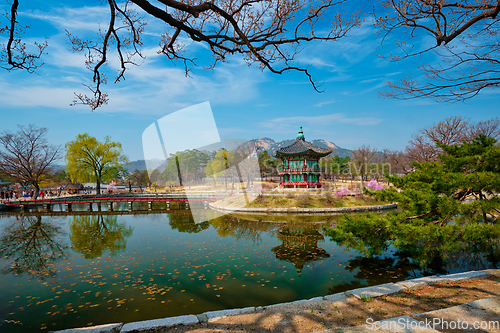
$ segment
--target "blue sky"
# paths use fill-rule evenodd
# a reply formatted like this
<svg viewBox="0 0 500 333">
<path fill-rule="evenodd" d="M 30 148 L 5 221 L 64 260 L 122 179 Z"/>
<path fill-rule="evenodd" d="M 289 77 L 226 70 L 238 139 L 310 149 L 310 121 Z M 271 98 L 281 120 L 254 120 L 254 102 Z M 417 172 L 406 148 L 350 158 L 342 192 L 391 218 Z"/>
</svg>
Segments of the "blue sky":
<svg viewBox="0 0 500 333">
<path fill-rule="evenodd" d="M 158 22 L 150 21 L 143 51 L 146 56 L 140 67 L 132 67 L 126 74 L 126 80 L 117 84 L 110 83 L 105 89 L 110 95 L 110 103 L 94 112 L 85 106 L 70 106 L 74 92 L 86 92 L 81 83 L 90 83 L 91 73 L 85 69 L 83 55 L 72 53 L 66 41 L 65 29 L 83 37 L 94 35 L 99 27 L 98 22 L 107 22 L 106 9 L 97 2 L 77 1 L 61 2 L 60 8 L 44 1 L 21 1 L 19 21 L 32 24 L 26 35 L 27 42 L 47 36 L 49 44 L 43 66 L 34 74 L 0 71 L 0 131 L 15 130 L 17 125 L 34 124 L 49 128 L 48 137 L 51 143 L 61 145 L 75 138 L 77 134 L 86 132 L 101 139 L 106 135 L 122 143 L 124 151 L 131 160 L 143 159 L 141 135 L 151 123 L 170 113 L 209 100 L 221 138 L 253 139 L 263 137 L 271 137 L 277 141 L 294 138 L 302 125 L 307 140 L 325 139 L 345 148 L 354 149 L 364 144 L 379 149 L 403 149 L 414 132 L 421 128 L 453 115 L 467 116 L 476 121 L 489 119 L 498 116 L 498 95 L 493 91 L 486 91 L 474 99 L 458 104 L 443 104 L 428 100 L 401 101 L 379 97 L 379 92 L 388 80 L 395 80 L 406 74 L 418 74 L 416 59 L 395 63 L 379 58 L 378 54 L 388 54 L 394 46 L 386 43 L 382 49 L 376 37 L 376 32 L 369 22 L 352 31 L 348 37 L 335 42 L 309 44 L 297 58 L 300 64 L 308 66 L 315 80 L 322 82 L 323 93 L 317 93 L 307 81 L 307 77 L 299 73 L 276 75 L 248 65 L 235 56 L 211 71 L 195 68 L 191 77 L 186 78 L 180 65 L 176 66 L 155 53 L 162 27 Z M 204 46 L 189 42 L 187 51 L 203 60 L 210 56 Z M 433 43 L 426 36 L 415 39 L 415 43 Z M 436 62 L 434 55 L 427 55 L 421 61 Z M 0 8 L 6 10 L 5 2 Z M 6 41 L 1 37 L 0 44 Z"/>
</svg>

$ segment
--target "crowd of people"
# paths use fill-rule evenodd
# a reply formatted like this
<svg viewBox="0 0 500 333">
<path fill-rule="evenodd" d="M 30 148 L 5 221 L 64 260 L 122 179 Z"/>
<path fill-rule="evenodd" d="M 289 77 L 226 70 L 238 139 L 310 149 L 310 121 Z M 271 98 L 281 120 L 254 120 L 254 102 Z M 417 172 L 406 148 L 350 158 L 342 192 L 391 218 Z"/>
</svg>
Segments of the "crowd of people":
<svg viewBox="0 0 500 333">
<path fill-rule="evenodd" d="M 3 191 L 3 189 L 0 193 L 0 198 L 1 200 L 18 199 L 19 195 L 14 191 Z"/>
<path fill-rule="evenodd" d="M 11 190 L 1 190 L 0 193 L 0 200 L 18 200 L 20 197 L 26 199 L 34 198 L 35 192 L 34 190 L 28 190 L 30 191 L 23 190 L 22 192 Z M 52 190 L 40 190 L 39 193 L 39 198 L 42 199 L 49 198 L 53 197 L 54 194 Z"/>
</svg>

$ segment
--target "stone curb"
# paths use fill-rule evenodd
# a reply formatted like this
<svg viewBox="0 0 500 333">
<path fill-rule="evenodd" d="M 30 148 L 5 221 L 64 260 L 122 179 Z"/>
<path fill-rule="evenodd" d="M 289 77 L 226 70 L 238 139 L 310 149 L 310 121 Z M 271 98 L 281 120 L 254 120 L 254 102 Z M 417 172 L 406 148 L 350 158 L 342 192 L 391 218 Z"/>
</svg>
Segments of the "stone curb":
<svg viewBox="0 0 500 333">
<path fill-rule="evenodd" d="M 68 329 L 57 331 L 51 331 L 49 332 L 66 333 L 118 333 L 120 332 L 123 325 L 123 323 L 114 323 L 112 324 L 107 324 L 88 327 L 87 327 Z"/>
<path fill-rule="evenodd" d="M 348 207 L 334 208 L 299 208 L 295 207 L 291 208 L 251 208 L 229 207 L 219 206 L 209 202 L 209 207 L 218 211 L 226 212 L 243 213 L 250 213 L 254 212 L 265 213 L 329 213 L 327 212 L 336 213 L 361 212 L 372 211 L 376 211 L 392 209 L 397 208 L 397 204 L 393 204 L 373 206 Z"/>
<path fill-rule="evenodd" d="M 324 300 L 332 301 L 336 302 L 341 301 L 343 301 L 347 299 L 347 295 L 344 293 L 335 293 L 337 294 L 328 295 L 323 297 Z"/>
<path fill-rule="evenodd" d="M 199 322 L 197 316 L 193 315 L 187 315 L 183 316 L 171 317 L 161 319 L 151 320 L 136 322 L 128 323 L 123 326 L 120 332 L 121 333 L 138 331 L 139 330 L 150 330 L 175 326 L 180 325 L 198 324 Z"/>
<path fill-rule="evenodd" d="M 256 308 L 254 307 L 248 307 L 244 308 L 232 309 L 226 310 L 222 310 L 206 312 L 202 314 L 203 318 L 207 318 L 206 320 L 202 320 L 199 315 L 200 322 L 205 321 L 209 321 L 209 322 L 213 319 L 230 316 L 235 315 L 243 314 L 254 313 Z"/>
<path fill-rule="evenodd" d="M 487 298 L 474 301 L 468 303 L 468 306 L 478 309 L 483 310 L 489 310 L 500 314 L 500 297 L 495 297 L 491 298 Z"/>
<path fill-rule="evenodd" d="M 363 299 L 365 297 L 376 297 L 393 294 L 399 292 L 406 290 L 407 289 L 403 287 L 392 283 L 388 283 L 370 287 L 356 289 L 346 292 L 346 295 L 352 295 L 359 299 Z"/>
<path fill-rule="evenodd" d="M 429 316 L 432 317 L 438 317 L 440 313 L 445 313 L 451 311 L 456 311 L 464 309 L 467 309 L 469 306 L 466 304 L 461 304 L 463 305 L 459 305 L 447 308 L 440 309 L 426 312 L 417 314 L 413 314 L 410 316 L 417 318 Z"/>
<path fill-rule="evenodd" d="M 372 297 L 376 297 L 393 294 L 402 291 L 422 289 L 435 284 L 440 283 L 458 282 L 475 279 L 483 279 L 500 274 L 500 269 L 490 269 L 482 271 L 473 271 L 442 276 L 433 276 L 425 277 L 394 283 L 387 283 L 370 287 L 356 289 L 342 293 L 338 293 L 321 297 L 263 306 L 234 309 L 211 311 L 196 315 L 189 315 L 152 320 L 128 323 L 124 325 L 122 323 L 102 325 L 83 328 L 78 328 L 55 331 L 53 333 L 122 333 L 131 332 L 139 330 L 148 330 L 172 327 L 178 325 L 187 325 L 216 320 L 218 318 L 235 315 L 258 312 L 283 306 L 300 304 L 324 300 L 329 301 L 341 301 L 346 300 L 348 296 L 353 296 L 359 299 L 364 295 Z M 492 298 L 475 301 L 463 306 L 468 306 L 478 308 L 486 307 L 489 309 L 500 309 L 500 297 Z M 417 317 L 429 314 L 430 312 L 412 315 L 413 317 Z M 435 310 L 440 311 L 447 309 Z"/>
</svg>

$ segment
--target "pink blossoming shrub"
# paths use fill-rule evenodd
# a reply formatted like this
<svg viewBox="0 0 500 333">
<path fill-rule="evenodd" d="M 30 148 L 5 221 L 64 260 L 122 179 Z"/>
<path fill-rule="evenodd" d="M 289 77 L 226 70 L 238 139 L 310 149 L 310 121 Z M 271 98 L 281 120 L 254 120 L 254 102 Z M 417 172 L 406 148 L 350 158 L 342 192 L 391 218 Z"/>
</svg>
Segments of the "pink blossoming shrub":
<svg viewBox="0 0 500 333">
<path fill-rule="evenodd" d="M 334 195 L 337 197 L 342 197 L 347 195 L 347 188 L 345 187 L 340 188 L 336 193 L 335 191 Z"/>
<path fill-rule="evenodd" d="M 110 191 L 114 191 L 118 188 L 116 188 L 116 183 L 115 181 L 111 181 L 107 186 L 107 190 Z"/>
<path fill-rule="evenodd" d="M 376 190 L 381 190 L 383 189 L 382 185 L 376 180 L 374 179 L 365 184 L 365 188 L 375 191 Z"/>
</svg>

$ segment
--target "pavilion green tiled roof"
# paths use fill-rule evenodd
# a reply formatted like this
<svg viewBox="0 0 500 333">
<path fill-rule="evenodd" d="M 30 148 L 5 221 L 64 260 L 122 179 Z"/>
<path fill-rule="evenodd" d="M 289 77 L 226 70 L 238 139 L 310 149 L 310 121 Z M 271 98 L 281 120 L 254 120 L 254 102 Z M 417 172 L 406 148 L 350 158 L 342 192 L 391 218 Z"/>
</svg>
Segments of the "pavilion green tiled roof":
<svg viewBox="0 0 500 333">
<path fill-rule="evenodd" d="M 291 155 L 309 153 L 307 152 L 313 153 L 318 156 L 325 156 L 331 153 L 332 151 L 331 149 L 320 147 L 311 143 L 306 141 L 302 131 L 302 126 L 294 143 L 285 147 L 279 148 L 276 152 L 276 156 L 285 155 Z"/>
</svg>

